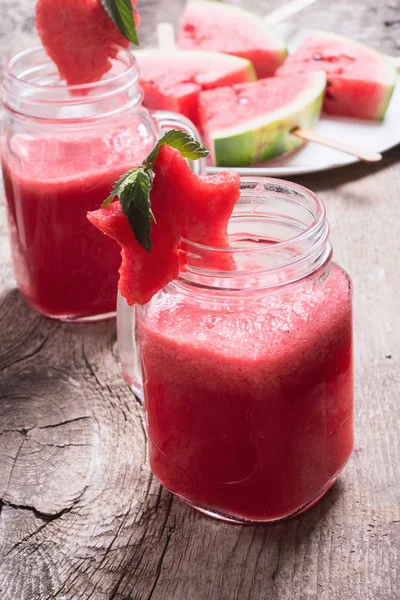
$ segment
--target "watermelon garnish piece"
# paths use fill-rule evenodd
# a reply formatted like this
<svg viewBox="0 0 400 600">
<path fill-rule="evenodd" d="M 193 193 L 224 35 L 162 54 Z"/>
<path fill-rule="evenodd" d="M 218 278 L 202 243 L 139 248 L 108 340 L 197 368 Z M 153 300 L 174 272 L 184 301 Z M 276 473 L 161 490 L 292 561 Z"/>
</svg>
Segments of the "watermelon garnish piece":
<svg viewBox="0 0 400 600">
<path fill-rule="evenodd" d="M 43 45 L 47 53 L 57 66 L 61 79 L 65 80 L 68 85 L 79 85 L 99 80 L 112 66 L 111 60 L 116 57 L 119 48 L 127 48 L 130 42 L 119 30 L 103 6 L 101 0 L 38 0 L 36 6 L 36 26 Z M 137 0 L 126 0 L 132 3 L 132 9 L 136 25 L 139 25 L 139 16 L 133 7 Z"/>
<path fill-rule="evenodd" d="M 157 220 L 152 229 L 152 247 L 150 253 L 137 241 L 129 223 L 127 216 L 123 214 L 120 202 L 116 201 L 107 206 L 88 213 L 88 220 L 104 233 L 120 244 L 122 261 L 119 271 L 120 276 L 118 286 L 122 295 L 128 300 L 129 304 L 145 304 L 160 289 L 178 276 L 179 267 L 177 258 L 180 237 L 178 224 L 173 213 L 167 210 L 164 211 L 159 203 L 162 198 L 152 192 L 152 208 Z"/>
<path fill-rule="evenodd" d="M 132 229 L 133 224 L 123 211 L 121 198 L 97 210 L 88 213 L 88 219 L 104 233 L 118 242 L 121 246 L 122 262 L 120 269 L 119 289 L 130 305 L 136 304 L 144 304 L 150 300 L 154 294 L 178 276 L 180 268 L 185 269 L 180 253 L 181 239 L 185 238 L 191 242 L 223 248 L 228 247 L 227 228 L 229 218 L 240 194 L 240 177 L 233 172 L 223 172 L 213 176 L 198 176 L 194 174 L 179 151 L 166 144 L 161 144 L 151 165 L 153 174 L 150 196 L 151 210 L 155 220 L 151 226 L 151 247 L 147 246 L 145 238 L 140 243 Z M 211 266 L 224 270 L 230 267 L 229 260 L 221 256 L 221 260 Z M 183 136 L 190 139 L 188 135 L 178 132 Z"/>
<path fill-rule="evenodd" d="M 290 133 L 295 127 L 314 128 L 318 121 L 324 96 L 326 81 L 325 73 L 321 71 L 313 73 L 299 74 L 289 77 L 275 77 L 244 84 L 202 92 L 200 96 L 200 116 L 206 144 L 210 149 L 215 165 L 234 167 L 244 166 L 261 162 L 297 148 L 304 142 Z"/>
<path fill-rule="evenodd" d="M 170 110 L 181 113 L 190 119 L 195 125 L 199 126 L 198 109 L 198 103 L 199 93 L 203 90 L 256 80 L 256 76 L 253 66 L 249 60 L 212 52 L 200 51 L 183 51 L 177 52 L 152 49 L 135 51 L 135 57 L 138 63 L 140 74 L 140 84 L 144 91 L 144 105 L 150 109 Z"/>
<path fill-rule="evenodd" d="M 270 77 L 285 60 L 287 52 L 283 38 L 269 25 L 260 17 L 242 8 L 227 3 L 204 0 L 191 0 L 186 4 L 182 25 L 177 38 L 177 46 L 182 49 L 199 49 L 221 52 L 248 59 L 252 62 L 259 78 Z"/>
<path fill-rule="evenodd" d="M 329 32 L 316 30 L 310 33 L 299 47 L 286 61 L 278 71 L 278 75 L 292 75 L 297 73 L 324 70 L 327 75 L 327 88 L 323 108 L 323 112 L 330 114 L 367 119 L 380 120 L 384 118 L 396 82 L 397 74 L 395 68 L 386 57 L 377 51 L 363 44 L 340 35 Z"/>
</svg>

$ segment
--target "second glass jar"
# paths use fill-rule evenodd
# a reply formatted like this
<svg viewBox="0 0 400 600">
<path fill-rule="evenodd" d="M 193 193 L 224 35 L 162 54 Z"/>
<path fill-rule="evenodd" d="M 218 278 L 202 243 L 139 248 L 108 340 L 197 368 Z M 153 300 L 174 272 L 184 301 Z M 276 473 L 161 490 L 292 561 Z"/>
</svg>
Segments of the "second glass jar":
<svg viewBox="0 0 400 600">
<path fill-rule="evenodd" d="M 38 47 L 18 54 L 7 65 L 4 77 L 4 105 L 6 113 L 2 129 L 1 154 L 14 270 L 20 292 L 36 310 L 48 316 L 65 320 L 82 320 L 103 318 L 115 312 L 120 251 L 115 242 L 95 229 L 86 219 L 86 213 L 99 207 L 121 174 L 142 162 L 154 146 L 163 127 L 183 128 L 196 137 L 196 132 L 185 118 L 171 113 L 149 113 L 142 105 L 143 94 L 138 82 L 139 74 L 135 59 L 128 51 L 120 51 L 102 81 L 79 86 L 66 86 L 60 82 L 57 70 L 42 48 Z"/>
<path fill-rule="evenodd" d="M 120 297 L 118 309 L 118 339 L 125 374 L 133 390 L 144 398 L 147 421 L 150 466 L 159 481 L 194 507 L 214 517 L 233 522 L 268 522 L 294 515 L 313 505 L 331 486 L 349 458 L 353 444 L 352 304 L 351 281 L 341 267 L 331 261 L 332 250 L 324 206 L 317 196 L 295 184 L 265 179 L 242 181 L 241 196 L 229 224 L 230 250 L 222 250 L 182 241 L 184 272 L 143 307 L 131 308 Z"/>
</svg>

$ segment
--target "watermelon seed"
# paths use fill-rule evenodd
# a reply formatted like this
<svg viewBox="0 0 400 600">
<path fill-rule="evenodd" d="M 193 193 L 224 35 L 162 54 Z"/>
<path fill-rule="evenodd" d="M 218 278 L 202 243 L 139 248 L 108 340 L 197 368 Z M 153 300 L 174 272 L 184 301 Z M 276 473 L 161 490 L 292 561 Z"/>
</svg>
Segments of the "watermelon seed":
<svg viewBox="0 0 400 600">
<path fill-rule="evenodd" d="M 400 19 L 395 19 L 393 20 L 388 20 L 384 21 L 384 25 L 387 27 L 390 27 L 394 25 L 400 24 Z M 392 8 L 396 8 L 396 6 L 395 6 Z"/>
<path fill-rule="evenodd" d="M 318 61 L 323 60 L 322 56 L 319 54 L 314 54 L 313 57 L 314 60 Z"/>
<path fill-rule="evenodd" d="M 243 98 L 238 98 L 237 102 L 240 104 L 248 104 L 249 100 L 247 98 L 241 97 Z"/>
</svg>

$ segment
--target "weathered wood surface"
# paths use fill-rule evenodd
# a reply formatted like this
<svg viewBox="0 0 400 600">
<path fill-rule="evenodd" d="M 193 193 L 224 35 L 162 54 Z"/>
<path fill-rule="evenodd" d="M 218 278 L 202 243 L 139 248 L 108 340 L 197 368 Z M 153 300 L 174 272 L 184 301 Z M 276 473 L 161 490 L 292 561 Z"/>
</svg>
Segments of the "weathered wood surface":
<svg viewBox="0 0 400 600">
<path fill-rule="evenodd" d="M 291 521 L 270 526 L 248 527 L 223 525 L 201 516 L 160 488 L 147 467 L 143 410 L 125 385 L 117 359 L 115 324 L 70 325 L 53 322 L 34 313 L 17 295 L 10 264 L 4 211 L 0 220 L 0 600 L 124 600 L 338 600 L 395 600 L 400 598 L 399 564 L 400 544 L 399 368 L 400 348 L 399 314 L 400 272 L 400 147 L 386 154 L 383 163 L 375 167 L 360 165 L 298 179 L 319 194 L 327 204 L 337 258 L 353 276 L 355 287 L 356 378 L 356 451 L 338 483 L 311 511 Z M 323 26 L 358 37 L 392 54 L 400 54 L 400 0 L 322 0 L 295 19 L 300 27 Z M 33 0 L 0 0 L 1 58 L 33 43 Z M 161 19 L 176 19 L 184 3 L 180 0 L 141 0 L 142 38 L 154 42 L 154 22 Z M 264 13 L 274 6 L 273 1 L 244 1 L 244 5 Z"/>
</svg>

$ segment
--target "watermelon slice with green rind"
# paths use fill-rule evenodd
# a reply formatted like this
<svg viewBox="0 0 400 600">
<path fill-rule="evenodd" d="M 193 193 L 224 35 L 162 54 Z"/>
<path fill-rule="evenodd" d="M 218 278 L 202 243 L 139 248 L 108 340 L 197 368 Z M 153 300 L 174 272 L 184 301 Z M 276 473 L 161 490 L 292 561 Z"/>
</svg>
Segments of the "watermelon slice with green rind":
<svg viewBox="0 0 400 600">
<path fill-rule="evenodd" d="M 182 49 L 201 49 L 226 53 L 248 59 L 253 63 L 258 77 L 262 78 L 272 76 L 288 55 L 284 40 L 271 25 L 267 24 L 264 20 L 253 13 L 228 3 L 205 0 L 190 0 L 187 4 L 183 19 L 182 25 L 177 38 L 177 46 Z"/>
<path fill-rule="evenodd" d="M 278 71 L 278 75 L 286 75 L 291 76 L 298 73 L 309 72 L 323 69 L 327 75 L 327 88 L 323 108 L 324 113 L 358 118 L 380 120 L 384 118 L 396 82 L 397 74 L 394 66 L 387 57 L 375 50 L 361 43 L 331 32 L 317 30 L 310 33 L 299 47 L 286 61 Z"/>
<path fill-rule="evenodd" d="M 147 49 L 134 52 L 140 71 L 140 83 L 144 91 L 144 103 L 147 108 L 152 109 L 171 110 L 182 114 L 189 118 L 195 125 L 199 126 L 198 109 L 198 103 L 199 93 L 204 90 L 256 80 L 256 76 L 253 66 L 250 61 L 245 59 L 213 52 L 199 51 L 165 51 L 153 49 Z"/>
<path fill-rule="evenodd" d="M 193 173 L 178 151 L 166 145 L 162 145 L 154 164 L 155 175 L 151 195 L 151 206 L 156 222 L 152 224 L 151 237 L 152 245 L 149 253 L 138 243 L 129 224 L 127 217 L 123 215 L 119 201 L 115 201 L 103 208 L 88 213 L 88 219 L 103 232 L 118 242 L 122 249 L 122 263 L 120 269 L 119 290 L 130 304 L 144 304 L 150 300 L 154 294 L 178 276 L 180 259 L 179 254 L 180 243 L 182 238 L 201 244 L 222 248 L 228 247 L 227 228 L 229 219 L 240 193 L 240 177 L 232 172 L 223 172 L 213 176 L 198 176 Z M 214 268 L 224 269 L 230 268 L 223 256 L 220 264 L 213 264 Z"/>
<path fill-rule="evenodd" d="M 290 133 L 295 127 L 312 128 L 317 124 L 322 106 L 326 82 L 325 72 L 316 72 L 286 77 L 277 77 L 260 80 L 256 82 L 232 86 L 204 92 L 200 95 L 200 114 L 206 145 L 210 149 L 216 166 L 241 167 L 261 162 L 297 148 L 304 142 Z"/>
<path fill-rule="evenodd" d="M 111 60 L 116 57 L 120 48 L 128 48 L 129 42 L 119 31 L 99 0 L 37 0 L 36 9 L 36 24 L 39 35 L 46 52 L 56 65 L 60 74 L 60 78 L 70 85 L 80 85 L 100 80 L 103 76 L 112 66 Z M 138 15 L 133 7 L 135 22 L 139 23 Z M 131 3 L 136 5 L 136 0 Z"/>
</svg>

